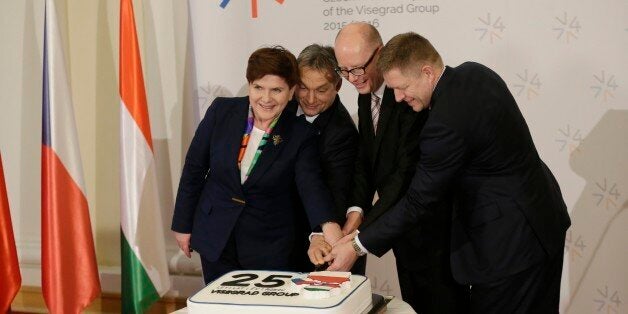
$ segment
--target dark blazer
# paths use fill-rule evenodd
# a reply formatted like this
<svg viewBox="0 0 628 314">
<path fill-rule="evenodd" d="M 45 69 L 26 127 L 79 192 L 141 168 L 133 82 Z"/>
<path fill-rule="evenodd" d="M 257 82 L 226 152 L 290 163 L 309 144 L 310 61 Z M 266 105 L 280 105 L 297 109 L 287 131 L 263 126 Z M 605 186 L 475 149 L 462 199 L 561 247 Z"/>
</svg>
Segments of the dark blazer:
<svg viewBox="0 0 628 314">
<path fill-rule="evenodd" d="M 343 226 L 346 220 L 346 212 L 349 205 L 348 198 L 351 190 L 353 174 L 358 147 L 358 131 L 351 117 L 337 95 L 335 99 L 329 108 L 317 116 L 313 123 L 319 134 L 317 141 L 323 178 L 332 195 L 335 206 L 336 220 Z M 294 257 L 301 266 L 298 271 L 308 272 L 312 270 L 313 266 L 309 259 L 307 252 L 309 246 L 309 232 L 298 235 L 301 239 L 302 253 Z M 305 225 L 307 220 L 302 209 L 297 215 L 297 224 Z M 298 103 L 294 101 L 289 103 L 287 110 L 296 113 L 298 108 Z M 297 207 L 301 208 L 301 199 L 294 200 Z M 305 231 L 306 227 L 299 230 Z"/>
<path fill-rule="evenodd" d="M 365 210 L 365 220 L 359 229 L 366 228 L 393 207 L 395 203 L 401 199 L 411 182 L 420 153 L 418 136 L 428 116 L 428 112 L 415 112 L 405 103 L 396 103 L 392 89 L 386 87 L 381 102 L 377 133 L 374 134 L 372 123 L 370 94 L 358 95 L 358 106 L 360 141 L 355 173 L 351 205 L 358 205 Z M 407 232 L 394 244 L 394 251 L 397 262 L 402 264 L 406 269 L 421 269 L 431 264 L 442 264 L 442 258 L 437 256 L 444 248 L 448 248 L 449 236 L 443 230 L 449 227 L 449 217 L 444 212 L 432 220 L 432 224 L 421 229 L 417 227 Z M 380 199 L 372 206 L 372 202 L 376 190 Z"/>
<path fill-rule="evenodd" d="M 414 172 L 415 165 L 418 157 L 418 139 L 413 136 L 420 132 L 423 123 L 427 115 L 423 113 L 415 113 L 405 103 L 396 103 L 393 91 L 387 87 L 382 98 L 378 123 L 377 134 L 374 133 L 371 112 L 371 94 L 360 94 L 358 98 L 358 109 L 360 140 L 360 148 L 356 164 L 352 201 L 351 205 L 359 206 L 365 210 L 365 220 L 361 227 L 368 226 L 397 202 L 406 190 Z M 377 189 L 379 197 L 377 203 L 372 207 L 373 195 Z"/>
<path fill-rule="evenodd" d="M 356 157 L 358 149 L 358 131 L 350 115 L 338 96 L 336 96 L 335 100 L 329 108 L 317 116 L 312 123 L 318 132 L 319 136 L 317 141 L 323 178 L 332 195 L 334 201 L 337 220 L 342 226 L 346 219 L 346 212 L 349 205 L 348 197 L 351 191 L 351 187 Z M 292 101 L 287 109 L 296 113 L 298 104 Z"/>
<path fill-rule="evenodd" d="M 220 256 L 229 237 L 233 234 L 239 262 L 242 267 L 252 269 L 291 269 L 290 258 L 292 252 L 301 248 L 295 248 L 294 199 L 297 192 L 302 200 L 311 229 L 324 222 L 334 220 L 333 201 L 322 179 L 318 158 L 316 131 L 310 124 L 288 112 L 282 113 L 254 169 L 244 184 L 240 184 L 240 171 L 237 165 L 237 158 L 246 124 L 249 102 L 247 97 L 234 98 L 216 98 L 198 127 L 187 154 L 178 190 L 171 230 L 183 233 L 191 233 L 191 246 L 207 260 L 216 261 Z"/>
<path fill-rule="evenodd" d="M 370 252 L 381 256 L 393 243 L 396 237 L 437 210 L 433 204 L 447 197 L 454 197 L 454 219 L 452 223 L 451 262 L 453 276 L 461 283 L 484 283 L 513 274 L 563 250 L 564 236 L 570 222 L 557 182 L 538 154 L 525 121 L 505 82 L 493 71 L 480 64 L 467 62 L 455 68 L 447 67 L 436 87 L 431 100 L 431 112 L 420 135 L 421 157 L 408 192 L 396 206 L 360 234 L 359 239 Z"/>
</svg>

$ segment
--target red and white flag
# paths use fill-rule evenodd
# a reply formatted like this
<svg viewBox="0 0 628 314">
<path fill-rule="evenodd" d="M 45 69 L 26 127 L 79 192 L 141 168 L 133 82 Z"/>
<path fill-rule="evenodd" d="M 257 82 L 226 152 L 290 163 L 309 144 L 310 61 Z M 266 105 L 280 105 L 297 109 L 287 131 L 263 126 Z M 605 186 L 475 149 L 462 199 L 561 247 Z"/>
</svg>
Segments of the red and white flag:
<svg viewBox="0 0 628 314">
<path fill-rule="evenodd" d="M 50 313 L 81 313 L 100 293 L 100 284 L 84 182 L 69 83 L 65 63 L 63 48 L 57 21 L 57 13 L 54 0 L 46 0 L 45 11 L 42 119 L 42 173 L 41 177 L 42 225 L 42 287 L 44 299 Z"/>
<path fill-rule="evenodd" d="M 2 162 L 2 158 L 0 153 L 0 313 L 5 313 L 10 310 L 10 306 L 21 285 L 21 278 L 14 237 L 7 193 Z"/>
</svg>

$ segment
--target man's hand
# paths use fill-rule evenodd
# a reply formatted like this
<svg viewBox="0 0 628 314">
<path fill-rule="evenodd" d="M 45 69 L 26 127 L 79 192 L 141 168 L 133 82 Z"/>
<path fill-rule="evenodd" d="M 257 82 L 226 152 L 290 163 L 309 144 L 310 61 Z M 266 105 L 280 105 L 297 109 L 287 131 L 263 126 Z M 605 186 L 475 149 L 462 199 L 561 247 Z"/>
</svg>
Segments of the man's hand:
<svg viewBox="0 0 628 314">
<path fill-rule="evenodd" d="M 357 259 L 357 254 L 353 248 L 350 241 L 345 243 L 339 243 L 333 247 L 331 253 L 325 257 L 325 261 L 329 262 L 333 260 L 333 263 L 326 270 L 333 271 L 349 271 Z"/>
<path fill-rule="evenodd" d="M 343 234 L 346 235 L 351 233 L 355 231 L 360 226 L 363 221 L 363 216 L 360 212 L 354 211 L 347 213 L 347 219 L 342 229 Z"/>
<path fill-rule="evenodd" d="M 333 222 L 328 222 L 330 223 L 325 223 L 321 226 L 323 231 L 324 238 L 327 243 L 333 246 L 337 241 L 343 237 L 343 235 L 340 227 L 337 223 Z"/>
<path fill-rule="evenodd" d="M 185 255 L 189 258 L 191 257 L 191 253 L 192 249 L 190 248 L 190 244 L 191 234 L 187 234 L 183 233 L 173 232 L 175 236 L 176 242 L 177 240 L 178 245 Z"/>
<path fill-rule="evenodd" d="M 355 237 L 358 233 L 359 232 L 354 232 L 350 233 L 341 238 L 335 245 L 338 245 L 346 243 L 350 243 Z"/>
<path fill-rule="evenodd" d="M 315 265 L 321 265 L 325 263 L 324 257 L 328 255 L 331 251 L 332 247 L 325 240 L 323 236 L 319 235 L 314 235 L 311 240 L 309 248 L 307 253 L 311 262 Z"/>
</svg>

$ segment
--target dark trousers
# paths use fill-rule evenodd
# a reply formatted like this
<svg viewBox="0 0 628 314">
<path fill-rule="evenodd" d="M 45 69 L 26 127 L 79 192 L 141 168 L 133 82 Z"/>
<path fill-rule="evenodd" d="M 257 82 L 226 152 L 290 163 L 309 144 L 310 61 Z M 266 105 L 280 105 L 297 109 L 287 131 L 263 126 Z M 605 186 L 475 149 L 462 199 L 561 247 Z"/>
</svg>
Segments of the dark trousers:
<svg viewBox="0 0 628 314">
<path fill-rule="evenodd" d="M 451 274 L 450 268 L 448 262 L 441 265 L 432 266 L 418 270 L 405 268 L 403 263 L 397 262 L 397 270 L 400 287 L 403 300 L 411 306 L 418 314 L 429 313 L 439 314 L 456 313 L 468 313 L 469 309 L 469 286 L 456 283 Z"/>
<path fill-rule="evenodd" d="M 299 262 L 292 257 L 285 263 L 281 263 L 277 265 L 273 265 L 266 263 L 253 265 L 249 264 L 245 267 L 241 264 L 247 262 L 239 258 L 237 249 L 237 245 L 233 234 L 232 234 L 226 244 L 218 260 L 213 262 L 206 259 L 201 255 L 201 263 L 205 285 L 213 281 L 219 277 L 229 272 L 237 270 L 252 269 L 290 271 L 299 271 Z M 303 271 L 313 271 L 314 266 L 307 260 L 309 264 L 308 269 Z"/>
<path fill-rule="evenodd" d="M 366 269 L 366 260 L 367 256 L 365 254 L 364 256 L 358 257 L 358 258 L 350 270 L 352 274 L 363 275 L 365 275 Z"/>
<path fill-rule="evenodd" d="M 473 284 L 471 290 L 471 313 L 532 313 L 536 314 L 559 313 L 560 288 L 563 260 L 563 251 L 517 274 L 486 284 Z"/>
<path fill-rule="evenodd" d="M 201 254 L 201 264 L 203 273 L 204 281 L 206 285 L 223 275 L 231 271 L 243 269 L 238 260 L 236 244 L 233 236 L 231 236 L 228 241 L 221 255 L 217 261 L 212 262 L 206 259 Z"/>
</svg>

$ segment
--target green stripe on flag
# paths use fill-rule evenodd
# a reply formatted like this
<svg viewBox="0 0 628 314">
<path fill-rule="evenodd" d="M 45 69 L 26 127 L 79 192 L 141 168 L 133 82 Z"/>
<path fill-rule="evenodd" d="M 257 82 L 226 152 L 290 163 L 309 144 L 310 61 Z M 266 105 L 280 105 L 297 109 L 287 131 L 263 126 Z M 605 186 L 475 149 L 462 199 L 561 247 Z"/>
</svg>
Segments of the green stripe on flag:
<svg viewBox="0 0 628 314">
<path fill-rule="evenodd" d="M 122 278 L 122 285 L 121 289 L 122 299 L 122 313 L 142 313 L 147 309 L 155 302 L 160 299 L 159 295 L 140 261 L 132 250 L 124 234 L 121 231 L 121 244 L 122 266 L 121 274 Z"/>
</svg>

